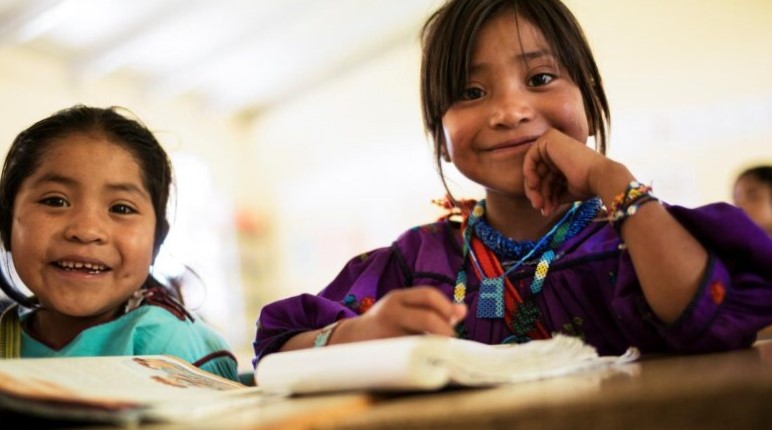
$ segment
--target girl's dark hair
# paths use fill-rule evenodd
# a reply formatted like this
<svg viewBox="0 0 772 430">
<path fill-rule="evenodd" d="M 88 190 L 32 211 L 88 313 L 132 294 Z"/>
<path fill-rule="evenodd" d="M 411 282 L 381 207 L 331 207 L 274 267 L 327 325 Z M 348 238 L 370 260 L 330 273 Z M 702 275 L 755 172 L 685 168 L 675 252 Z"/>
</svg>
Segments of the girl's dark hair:
<svg viewBox="0 0 772 430">
<path fill-rule="evenodd" d="M 140 121 L 121 114 L 118 107 L 100 108 L 81 105 L 76 105 L 59 111 L 24 130 L 13 141 L 5 160 L 0 181 L 0 238 L 6 250 L 11 252 L 11 233 L 14 202 L 22 182 L 38 168 L 47 150 L 54 141 L 75 133 L 102 135 L 111 142 L 122 147 L 131 153 L 140 166 L 143 182 L 150 195 L 156 218 L 153 254 L 155 258 L 170 226 L 165 216 L 172 180 L 172 171 L 170 159 L 153 134 Z M 11 298 L 23 305 L 28 306 L 36 304 L 31 299 L 9 284 L 4 277 L 0 277 L 0 288 Z M 150 275 L 143 287 L 157 286 L 161 284 Z"/>
<path fill-rule="evenodd" d="M 752 177 L 765 184 L 772 187 L 772 165 L 761 165 L 752 167 L 745 170 L 736 178 L 739 179 L 745 177 Z"/>
<path fill-rule="evenodd" d="M 605 155 L 606 150 L 607 126 L 610 122 L 610 111 L 598 69 L 586 38 L 577 20 L 566 6 L 558 0 L 450 0 L 427 20 L 422 31 L 421 97 L 425 130 L 432 136 L 437 168 L 447 191 L 441 163 L 441 147 L 445 144 L 441 118 L 462 93 L 466 85 L 475 42 L 481 27 L 494 16 L 505 10 L 513 11 L 516 17 L 526 19 L 540 30 L 560 63 L 581 91 L 591 132 L 595 138 L 596 150 Z"/>
</svg>

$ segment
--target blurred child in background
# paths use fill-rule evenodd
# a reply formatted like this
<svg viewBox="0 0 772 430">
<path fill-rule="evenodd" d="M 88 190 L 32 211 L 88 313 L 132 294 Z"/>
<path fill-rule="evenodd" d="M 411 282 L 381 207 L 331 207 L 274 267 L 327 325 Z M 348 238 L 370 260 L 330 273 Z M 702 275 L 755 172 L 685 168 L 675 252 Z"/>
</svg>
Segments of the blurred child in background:
<svg viewBox="0 0 772 430">
<path fill-rule="evenodd" d="M 734 203 L 746 212 L 750 218 L 760 226 L 772 238 L 772 166 L 768 165 L 760 165 L 754 167 L 748 168 L 738 175 L 734 185 L 733 196 Z"/>
</svg>

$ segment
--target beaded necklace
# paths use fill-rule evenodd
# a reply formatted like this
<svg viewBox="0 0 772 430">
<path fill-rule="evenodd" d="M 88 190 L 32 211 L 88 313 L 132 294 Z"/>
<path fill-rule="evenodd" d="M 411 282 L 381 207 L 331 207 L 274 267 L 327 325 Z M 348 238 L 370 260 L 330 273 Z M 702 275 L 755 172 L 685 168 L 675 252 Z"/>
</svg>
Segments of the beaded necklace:
<svg viewBox="0 0 772 430">
<path fill-rule="evenodd" d="M 504 318 L 507 327 L 514 333 L 505 342 L 525 342 L 531 339 L 541 339 L 550 337 L 539 320 L 539 310 L 534 301 L 536 295 L 540 293 L 556 250 L 566 241 L 578 233 L 594 218 L 601 206 L 600 200 L 596 198 L 581 202 L 576 202 L 550 230 L 547 234 L 535 242 L 526 242 L 518 243 L 506 237 L 488 225 L 484 218 L 485 214 L 485 200 L 481 200 L 465 218 L 462 225 L 464 242 L 463 257 L 464 262 L 469 256 L 481 281 L 477 312 L 477 318 Z M 509 280 L 508 275 L 539 253 L 541 252 L 530 288 L 530 293 L 524 300 Z M 466 293 L 467 275 L 463 262 L 458 274 L 454 294 L 454 302 L 463 304 Z M 499 258 L 516 258 L 505 271 Z M 461 332 L 465 329 L 460 325 L 456 330 Z"/>
</svg>

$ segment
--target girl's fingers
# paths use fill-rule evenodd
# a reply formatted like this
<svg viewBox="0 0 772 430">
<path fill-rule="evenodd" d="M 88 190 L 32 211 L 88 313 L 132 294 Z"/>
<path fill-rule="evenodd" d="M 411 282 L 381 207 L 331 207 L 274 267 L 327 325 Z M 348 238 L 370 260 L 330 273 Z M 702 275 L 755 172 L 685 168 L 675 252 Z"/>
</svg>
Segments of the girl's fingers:
<svg viewBox="0 0 772 430">
<path fill-rule="evenodd" d="M 566 194 L 567 190 L 566 180 L 562 173 L 554 173 L 555 177 L 553 181 L 553 186 L 551 192 L 551 208 L 553 212 L 558 209 L 561 203 L 563 198 Z"/>
<path fill-rule="evenodd" d="M 415 308 L 407 307 L 404 310 L 400 319 L 400 327 L 406 334 L 435 334 L 445 336 L 455 336 L 454 326 L 449 319 L 427 308 Z"/>
<path fill-rule="evenodd" d="M 538 190 L 539 189 L 526 187 L 525 192 L 526 196 L 529 200 L 535 209 L 540 209 L 543 207 L 544 201 L 541 195 Z"/>
<path fill-rule="evenodd" d="M 374 317 L 379 320 L 379 324 L 387 336 L 427 333 L 449 336 L 455 335 L 454 325 L 466 316 L 466 305 L 453 303 L 440 291 L 434 287 L 428 286 L 417 286 L 409 289 L 392 292 L 382 299 L 380 307 L 371 309 L 377 313 Z"/>
<path fill-rule="evenodd" d="M 447 336 L 455 336 L 454 326 L 465 317 L 467 310 L 465 304 L 454 304 L 439 290 L 435 287 L 429 286 L 416 286 L 408 289 L 391 291 L 385 295 L 363 314 L 357 318 L 357 332 L 350 334 L 348 340 L 360 340 L 385 338 L 425 333 L 429 333 Z"/>
<path fill-rule="evenodd" d="M 467 305 L 458 303 L 453 303 L 453 314 L 450 321 L 451 325 L 454 326 L 465 318 L 468 311 Z"/>
<path fill-rule="evenodd" d="M 552 199 L 551 192 L 555 179 L 555 173 L 550 171 L 545 173 L 539 191 L 542 197 L 543 203 L 541 208 L 545 214 L 549 214 L 551 209 L 552 203 Z"/>
<path fill-rule="evenodd" d="M 412 288 L 400 291 L 399 301 L 407 307 L 416 308 L 423 308 L 432 311 L 449 322 L 455 311 L 452 301 L 440 291 L 434 287 L 428 286 L 414 286 Z"/>
</svg>

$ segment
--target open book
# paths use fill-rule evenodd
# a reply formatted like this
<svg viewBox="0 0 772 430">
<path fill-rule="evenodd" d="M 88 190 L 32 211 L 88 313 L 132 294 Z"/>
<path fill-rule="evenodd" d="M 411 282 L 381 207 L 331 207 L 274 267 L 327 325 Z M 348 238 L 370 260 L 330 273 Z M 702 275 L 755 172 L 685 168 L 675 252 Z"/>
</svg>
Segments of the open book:
<svg viewBox="0 0 772 430">
<path fill-rule="evenodd" d="M 640 354 L 632 347 L 622 356 L 599 356 L 594 348 L 586 344 L 579 338 L 560 335 L 544 340 L 536 340 L 523 344 L 489 345 L 467 340 L 429 335 L 412 336 L 334 345 L 324 347 L 275 353 L 264 357 L 257 365 L 255 378 L 260 387 L 267 392 L 294 394 L 357 390 L 377 391 L 434 390 L 447 386 L 488 386 L 517 383 L 602 368 L 635 360 Z"/>
<path fill-rule="evenodd" d="M 260 405 L 273 397 L 262 394 L 258 388 L 246 386 L 199 369 L 175 357 L 160 355 L 145 356 L 83 357 L 61 358 L 33 358 L 0 360 L 0 410 L 26 416 L 37 416 L 55 420 L 72 420 L 86 422 L 107 422 L 119 424 L 132 424 L 145 421 L 188 422 L 228 411 Z"/>
</svg>

